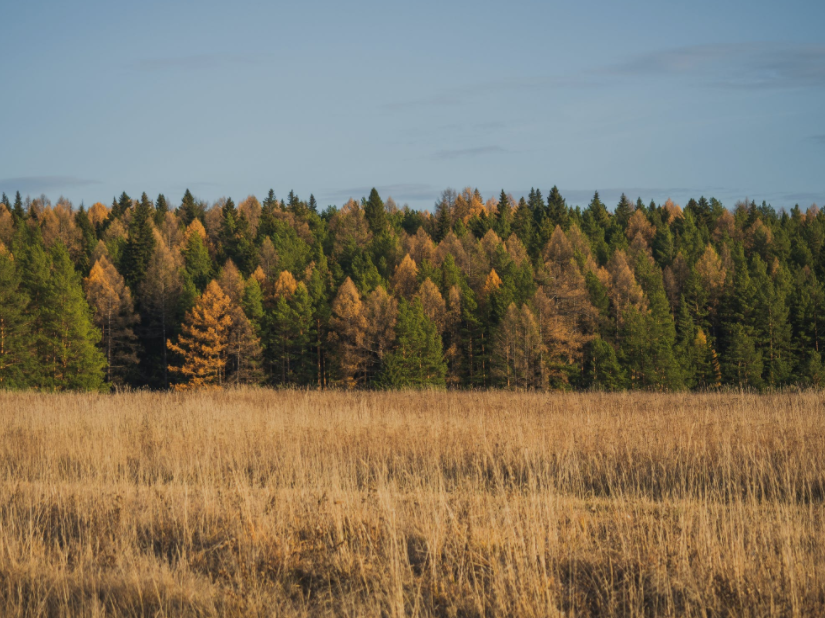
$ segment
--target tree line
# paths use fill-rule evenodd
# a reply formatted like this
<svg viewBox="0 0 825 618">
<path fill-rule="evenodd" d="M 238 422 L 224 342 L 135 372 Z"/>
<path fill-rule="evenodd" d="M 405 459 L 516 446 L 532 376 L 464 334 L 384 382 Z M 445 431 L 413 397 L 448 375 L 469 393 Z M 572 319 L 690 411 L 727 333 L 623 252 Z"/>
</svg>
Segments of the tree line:
<svg viewBox="0 0 825 618">
<path fill-rule="evenodd" d="M 729 385 L 759 389 L 794 384 L 817 386 L 823 381 L 819 320 L 825 304 L 825 215 L 815 207 L 776 211 L 768 204 L 743 201 L 730 210 L 714 199 L 691 200 L 685 205 L 631 202 L 624 194 L 611 212 L 596 193 L 586 208 L 570 207 L 555 186 L 545 198 L 537 189 L 517 201 L 505 192 L 485 202 L 478 190 L 444 191 L 432 214 L 383 200 L 374 188 L 367 198 L 320 210 L 314 197 L 277 199 L 271 190 L 265 199 L 199 201 L 188 191 L 174 208 L 163 195 L 133 199 L 125 193 L 108 205 L 75 208 L 67 201 L 2 196 L 0 207 L 0 388 L 101 389 L 123 386 L 163 389 L 255 384 L 278 386 L 369 388 L 416 387 L 566 389 L 708 389 Z"/>
</svg>

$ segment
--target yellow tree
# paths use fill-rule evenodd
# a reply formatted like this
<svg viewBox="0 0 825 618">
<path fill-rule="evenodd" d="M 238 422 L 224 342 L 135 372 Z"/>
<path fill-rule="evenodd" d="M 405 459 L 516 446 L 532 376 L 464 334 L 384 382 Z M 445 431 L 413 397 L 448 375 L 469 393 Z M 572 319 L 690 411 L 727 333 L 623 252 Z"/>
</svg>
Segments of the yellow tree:
<svg viewBox="0 0 825 618">
<path fill-rule="evenodd" d="M 408 253 L 403 259 L 396 269 L 392 279 L 393 289 L 403 298 L 410 300 L 418 289 L 417 276 L 418 272 L 416 263 Z"/>
<path fill-rule="evenodd" d="M 194 388 L 220 387 L 224 380 L 225 356 L 228 344 L 228 332 L 232 322 L 229 312 L 231 302 L 215 280 L 209 283 L 191 311 L 187 312 L 178 343 L 167 342 L 169 349 L 178 354 L 183 361 L 181 366 L 170 366 L 169 371 L 182 377 L 182 382 L 175 386 L 179 390 Z"/>
<path fill-rule="evenodd" d="M 365 320 L 365 335 L 363 339 L 363 353 L 367 359 L 367 379 L 373 378 L 378 372 L 385 356 L 391 349 L 395 334 L 398 311 L 398 300 L 387 293 L 383 286 L 378 286 L 365 300 L 363 304 L 363 312 Z"/>
<path fill-rule="evenodd" d="M 365 352 L 365 345 L 367 333 L 367 323 L 364 313 L 364 308 L 358 290 L 348 276 L 339 289 L 331 307 L 332 315 L 330 321 L 330 340 L 336 347 L 338 365 L 344 384 L 351 389 L 364 377 L 367 360 Z"/>
<path fill-rule="evenodd" d="M 421 300 L 423 310 L 426 316 L 435 324 L 439 334 L 443 334 L 446 324 L 446 303 L 436 285 L 427 277 L 422 284 L 416 296 Z"/>
<path fill-rule="evenodd" d="M 226 381 L 235 384 L 254 384 L 260 382 L 261 378 L 260 364 L 262 353 L 260 342 L 254 327 L 243 310 L 243 299 L 245 288 L 245 282 L 240 272 L 230 258 L 222 270 L 218 279 L 219 286 L 229 300 L 228 314 L 232 320 L 227 333 L 227 352 Z"/>
<path fill-rule="evenodd" d="M 135 313 L 131 293 L 123 278 L 104 255 L 94 263 L 89 275 L 83 282 L 87 299 L 94 311 L 94 323 L 102 332 L 101 346 L 107 359 L 107 383 L 123 383 L 130 368 L 134 367 L 138 360 L 136 349 L 136 338 L 132 327 L 140 320 Z"/>
</svg>

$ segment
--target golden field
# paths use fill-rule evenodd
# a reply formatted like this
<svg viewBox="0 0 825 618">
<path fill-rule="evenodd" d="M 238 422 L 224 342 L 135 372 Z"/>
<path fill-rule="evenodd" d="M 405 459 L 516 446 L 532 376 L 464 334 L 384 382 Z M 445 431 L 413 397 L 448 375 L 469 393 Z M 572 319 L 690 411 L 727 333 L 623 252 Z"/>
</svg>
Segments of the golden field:
<svg viewBox="0 0 825 618">
<path fill-rule="evenodd" d="M 442 392 L 356 393 L 248 390 L 191 393 L 73 394 L 0 393 L 0 616 L 403 616 L 825 616 L 825 396 L 815 392 L 768 395 L 726 394 L 561 394 Z"/>
</svg>

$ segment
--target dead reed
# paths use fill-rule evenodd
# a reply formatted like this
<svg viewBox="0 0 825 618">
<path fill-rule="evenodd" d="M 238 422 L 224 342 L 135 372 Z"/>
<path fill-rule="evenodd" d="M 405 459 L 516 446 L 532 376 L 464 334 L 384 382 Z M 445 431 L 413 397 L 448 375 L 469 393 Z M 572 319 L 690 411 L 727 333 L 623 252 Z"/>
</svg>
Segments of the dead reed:
<svg viewBox="0 0 825 618">
<path fill-rule="evenodd" d="M 153 616 L 296 615 L 398 616 L 825 616 L 825 396 L 815 393 L 765 395 L 707 394 L 358 393 L 246 390 L 184 394 L 133 393 L 120 395 L 0 393 L 0 613 L 4 616 Z"/>
</svg>

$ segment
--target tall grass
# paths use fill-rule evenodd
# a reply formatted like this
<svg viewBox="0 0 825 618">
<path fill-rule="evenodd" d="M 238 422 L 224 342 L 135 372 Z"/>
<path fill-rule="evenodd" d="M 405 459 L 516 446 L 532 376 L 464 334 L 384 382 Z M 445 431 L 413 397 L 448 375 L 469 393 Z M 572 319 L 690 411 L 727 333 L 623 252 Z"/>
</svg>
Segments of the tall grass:
<svg viewBox="0 0 825 618">
<path fill-rule="evenodd" d="M 249 390 L 182 394 L 61 395 L 0 393 L 0 615 L 97 616 L 341 615 L 352 616 L 825 616 L 825 397 L 816 393 L 774 395 L 430 393 L 329 393 Z"/>
</svg>

